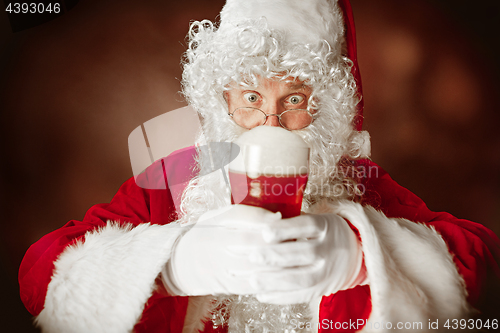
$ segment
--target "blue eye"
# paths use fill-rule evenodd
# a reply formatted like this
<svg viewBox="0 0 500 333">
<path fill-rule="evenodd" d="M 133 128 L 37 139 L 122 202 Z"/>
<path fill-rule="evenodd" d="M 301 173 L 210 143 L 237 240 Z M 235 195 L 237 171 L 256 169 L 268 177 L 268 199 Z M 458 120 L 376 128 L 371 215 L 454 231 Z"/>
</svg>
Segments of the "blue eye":
<svg viewBox="0 0 500 333">
<path fill-rule="evenodd" d="M 248 102 L 253 103 L 257 102 L 259 98 L 259 95 L 255 93 L 247 93 L 243 95 L 245 96 L 244 97 Z"/>
<path fill-rule="evenodd" d="M 288 98 L 288 102 L 295 105 L 302 103 L 304 101 L 304 97 L 300 95 L 293 95 Z"/>
</svg>

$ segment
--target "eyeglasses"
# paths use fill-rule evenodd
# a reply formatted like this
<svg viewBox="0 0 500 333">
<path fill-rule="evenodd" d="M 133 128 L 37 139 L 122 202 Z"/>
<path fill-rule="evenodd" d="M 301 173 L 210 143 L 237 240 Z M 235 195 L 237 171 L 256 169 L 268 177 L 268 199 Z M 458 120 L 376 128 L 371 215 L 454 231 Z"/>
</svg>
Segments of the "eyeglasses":
<svg viewBox="0 0 500 333">
<path fill-rule="evenodd" d="M 234 120 L 236 124 L 244 128 L 249 129 L 259 126 L 264 125 L 269 116 L 277 116 L 279 122 L 282 127 L 288 130 L 297 130 L 302 129 L 308 126 L 313 122 L 314 118 L 313 114 L 309 111 L 305 109 L 294 109 L 286 110 L 280 114 L 267 114 L 263 111 L 257 108 L 249 107 L 241 107 L 236 109 L 231 113 L 227 113 Z"/>
</svg>

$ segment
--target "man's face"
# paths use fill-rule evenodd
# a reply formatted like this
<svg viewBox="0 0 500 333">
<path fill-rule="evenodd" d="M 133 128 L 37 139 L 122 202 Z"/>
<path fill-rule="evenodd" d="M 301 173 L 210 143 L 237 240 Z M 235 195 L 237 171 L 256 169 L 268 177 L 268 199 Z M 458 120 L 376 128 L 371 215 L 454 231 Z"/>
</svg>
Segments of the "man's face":
<svg viewBox="0 0 500 333">
<path fill-rule="evenodd" d="M 263 125 L 270 126 L 280 126 L 277 115 L 281 115 L 285 111 L 295 109 L 307 109 L 309 99 L 312 93 L 312 89 L 301 81 L 297 80 L 279 80 L 260 78 L 259 79 L 257 88 L 248 88 L 236 85 L 230 90 L 225 93 L 225 97 L 228 104 L 228 112 L 233 113 L 236 109 L 244 107 L 255 108 L 262 110 L 268 117 Z M 304 116 L 297 118 L 299 128 L 309 125 L 311 121 L 310 116 L 304 113 Z M 304 125 L 300 126 L 301 121 Z"/>
</svg>

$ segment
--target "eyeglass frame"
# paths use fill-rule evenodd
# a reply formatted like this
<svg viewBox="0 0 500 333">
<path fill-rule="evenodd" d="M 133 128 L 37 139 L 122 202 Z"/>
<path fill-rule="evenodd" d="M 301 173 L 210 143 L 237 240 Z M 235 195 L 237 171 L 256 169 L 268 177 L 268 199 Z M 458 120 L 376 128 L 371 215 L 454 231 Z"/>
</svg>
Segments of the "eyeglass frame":
<svg viewBox="0 0 500 333">
<path fill-rule="evenodd" d="M 241 127 L 247 129 L 251 129 L 260 126 L 264 125 L 266 123 L 269 116 L 274 116 L 278 117 L 278 121 L 281 127 L 287 130 L 293 131 L 290 129 L 284 126 L 281 121 L 281 116 L 285 113 L 291 111 L 306 111 L 309 115 L 311 118 L 311 122 L 305 126 L 301 128 L 292 130 L 300 130 L 305 128 L 311 125 L 314 121 L 316 119 L 315 114 L 311 113 L 308 109 L 288 109 L 279 114 L 268 114 L 266 113 L 262 110 L 258 108 L 252 107 L 239 107 L 230 112 L 228 112 L 228 114 L 235 123 L 236 124 Z M 261 124 L 251 128 L 244 127 L 234 120 L 233 115 L 238 109 L 254 109 L 259 111 L 265 115 L 265 119 L 264 120 Z"/>
</svg>

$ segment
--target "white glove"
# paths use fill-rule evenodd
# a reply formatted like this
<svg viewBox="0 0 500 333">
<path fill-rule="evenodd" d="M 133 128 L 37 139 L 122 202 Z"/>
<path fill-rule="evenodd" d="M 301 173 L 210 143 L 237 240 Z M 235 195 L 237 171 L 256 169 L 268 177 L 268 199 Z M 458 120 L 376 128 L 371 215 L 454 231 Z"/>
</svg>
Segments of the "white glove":
<svg viewBox="0 0 500 333">
<path fill-rule="evenodd" d="M 304 288 L 291 292 L 270 292 L 257 295 L 258 300 L 265 303 L 288 304 L 309 302 L 322 296 L 327 296 L 341 290 L 353 287 L 365 281 L 366 276 L 362 266 L 363 258 L 360 242 L 355 234 L 343 218 L 335 214 L 307 214 L 296 217 L 277 221 L 270 225 L 270 229 L 265 236 L 268 242 L 276 244 L 273 251 L 257 252 L 252 255 L 259 258 L 262 264 L 277 263 L 293 263 L 300 256 L 308 260 L 300 260 L 304 263 L 309 261 L 311 265 L 302 267 L 308 270 L 308 274 L 301 276 L 306 279 L 303 283 Z M 285 269 L 281 278 L 289 280 L 294 278 Z M 296 244 L 303 244 L 301 252 L 297 253 L 290 248 L 299 249 Z"/>
<path fill-rule="evenodd" d="M 311 286 L 311 276 L 316 270 L 311 264 L 313 248 L 308 242 L 293 242 L 278 244 L 278 237 L 275 228 L 269 228 L 277 223 L 287 228 L 290 222 L 282 222 L 280 213 L 274 213 L 261 208 L 242 205 L 233 205 L 205 213 L 199 220 L 178 242 L 170 259 L 162 273 L 164 283 L 170 291 L 178 295 L 261 294 L 272 292 L 294 291 Z M 294 238 L 304 237 L 301 232 L 299 236 Z"/>
</svg>

